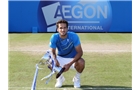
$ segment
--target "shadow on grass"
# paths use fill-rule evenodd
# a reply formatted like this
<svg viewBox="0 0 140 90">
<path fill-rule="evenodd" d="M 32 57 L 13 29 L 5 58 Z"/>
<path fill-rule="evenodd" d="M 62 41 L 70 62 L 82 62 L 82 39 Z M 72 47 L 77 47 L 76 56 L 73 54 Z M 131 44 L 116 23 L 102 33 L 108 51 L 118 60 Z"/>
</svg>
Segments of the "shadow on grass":
<svg viewBox="0 0 140 90">
<path fill-rule="evenodd" d="M 132 87 L 120 86 L 96 86 L 86 85 L 82 85 L 80 89 L 83 90 L 132 90 Z M 73 88 L 73 85 L 63 85 L 62 89 L 63 88 Z"/>
</svg>

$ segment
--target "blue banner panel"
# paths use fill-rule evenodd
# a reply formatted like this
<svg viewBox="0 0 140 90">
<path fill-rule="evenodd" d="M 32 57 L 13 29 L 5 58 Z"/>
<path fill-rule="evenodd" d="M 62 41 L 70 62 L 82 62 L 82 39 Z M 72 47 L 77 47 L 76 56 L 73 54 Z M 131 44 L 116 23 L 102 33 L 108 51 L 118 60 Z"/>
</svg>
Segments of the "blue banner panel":
<svg viewBox="0 0 140 90">
<path fill-rule="evenodd" d="M 23 0 L 20 1 L 16 0 L 9 0 L 9 32 L 42 32 L 40 33 L 49 32 L 56 32 L 56 25 L 55 25 L 58 20 L 63 19 L 67 20 L 69 23 L 69 28 L 68 26 L 69 31 L 80 32 L 132 32 L 132 2 L 131 0 L 127 1 L 114 0 L 108 1 L 110 0 L 57 0 L 59 1 L 53 0 L 29 0 L 31 1 Z"/>
</svg>

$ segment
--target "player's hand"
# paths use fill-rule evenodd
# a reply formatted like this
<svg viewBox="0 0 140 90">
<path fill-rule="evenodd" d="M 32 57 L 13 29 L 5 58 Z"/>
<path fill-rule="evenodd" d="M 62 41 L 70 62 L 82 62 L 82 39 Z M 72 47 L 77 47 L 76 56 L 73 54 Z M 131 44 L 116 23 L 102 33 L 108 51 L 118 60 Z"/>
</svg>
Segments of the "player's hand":
<svg viewBox="0 0 140 90">
<path fill-rule="evenodd" d="M 56 66 L 59 67 L 60 65 L 58 61 L 59 60 L 55 60 Z"/>
<path fill-rule="evenodd" d="M 72 64 L 67 63 L 69 64 L 65 64 L 63 67 L 65 68 L 64 72 L 68 71 L 71 65 Z"/>
</svg>

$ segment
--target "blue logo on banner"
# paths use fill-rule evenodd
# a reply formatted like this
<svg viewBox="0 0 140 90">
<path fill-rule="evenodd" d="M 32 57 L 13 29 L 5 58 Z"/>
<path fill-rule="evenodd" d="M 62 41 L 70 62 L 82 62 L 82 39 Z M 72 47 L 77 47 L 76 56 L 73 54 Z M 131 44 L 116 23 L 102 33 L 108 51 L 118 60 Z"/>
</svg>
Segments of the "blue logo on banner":
<svg viewBox="0 0 140 90">
<path fill-rule="evenodd" d="M 80 32 L 106 32 L 110 29 L 112 18 L 112 11 L 111 6 L 109 1 L 105 0 L 87 0 L 69 1 L 55 1 L 51 0 L 53 1 L 40 1 L 38 8 L 38 20 L 41 32 L 56 32 L 56 25 L 55 25 L 58 20 L 63 19 L 67 20 L 69 23 L 69 28 L 68 26 L 69 31 Z"/>
</svg>

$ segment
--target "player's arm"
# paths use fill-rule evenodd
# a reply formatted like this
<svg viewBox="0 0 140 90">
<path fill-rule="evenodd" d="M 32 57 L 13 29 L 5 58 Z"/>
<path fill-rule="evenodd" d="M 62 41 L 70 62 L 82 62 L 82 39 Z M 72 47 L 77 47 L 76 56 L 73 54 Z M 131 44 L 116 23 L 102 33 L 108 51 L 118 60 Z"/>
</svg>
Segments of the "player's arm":
<svg viewBox="0 0 140 90">
<path fill-rule="evenodd" d="M 56 56 L 56 40 L 57 36 L 54 34 L 53 34 L 50 39 L 50 44 L 49 42 L 50 49 L 53 55 L 55 63 L 56 63 L 56 66 L 59 66 L 59 63 Z"/>
<path fill-rule="evenodd" d="M 69 64 L 71 65 L 75 62 L 79 60 L 82 56 L 83 55 L 83 51 L 81 45 L 79 37 L 76 33 L 74 39 L 74 46 L 77 53 L 73 59 Z"/>
<path fill-rule="evenodd" d="M 75 48 L 77 52 L 77 54 L 76 55 L 73 59 L 69 64 L 70 64 L 70 66 L 81 58 L 83 54 L 83 50 L 82 49 L 81 44 L 75 47 Z"/>
<path fill-rule="evenodd" d="M 57 59 L 56 54 L 56 49 L 54 48 L 52 48 L 50 49 L 53 55 L 55 63 L 56 63 L 56 66 L 60 66 L 60 65 Z"/>
</svg>

